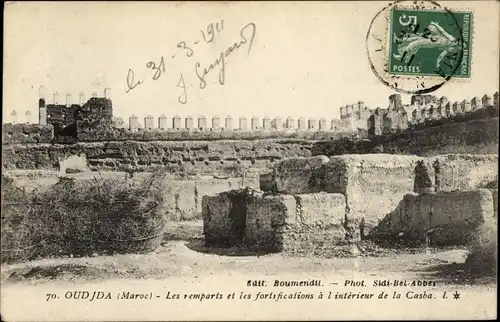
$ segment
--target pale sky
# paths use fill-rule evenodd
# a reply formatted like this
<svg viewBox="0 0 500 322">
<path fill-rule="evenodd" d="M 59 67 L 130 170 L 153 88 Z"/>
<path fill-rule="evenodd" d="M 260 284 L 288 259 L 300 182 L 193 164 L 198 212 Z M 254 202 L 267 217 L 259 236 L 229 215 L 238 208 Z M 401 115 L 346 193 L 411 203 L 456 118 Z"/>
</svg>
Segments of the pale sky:
<svg viewBox="0 0 500 322">
<path fill-rule="evenodd" d="M 287 2 L 184 3 L 136 2 L 14 3 L 6 5 L 4 23 L 4 120 L 8 121 L 12 110 L 16 110 L 21 119 L 28 110 L 37 121 L 38 88 L 45 85 L 48 103 L 52 103 L 52 92 L 58 91 L 60 103 L 64 103 L 66 93 L 70 91 L 74 103 L 78 103 L 78 93 L 84 92 L 87 100 L 97 90 L 101 96 L 105 87 L 111 88 L 115 116 L 126 119 L 134 113 L 141 119 L 149 113 L 156 118 L 164 113 L 170 120 L 172 116 L 219 116 L 274 117 L 339 118 L 339 107 L 362 99 L 369 108 L 387 107 L 387 97 L 395 92 L 380 82 L 369 68 L 365 39 L 371 20 L 388 2 L 369 1 L 349 2 Z M 498 28 L 499 14 L 497 1 L 452 2 L 442 1 L 448 8 L 473 9 L 473 27 L 472 77 L 468 83 L 447 83 L 433 94 L 448 96 L 451 101 L 494 93 L 499 88 L 498 69 L 499 45 Z M 207 86 L 201 90 L 194 66 L 199 62 L 201 71 L 219 58 L 221 52 L 241 40 L 240 31 L 248 22 L 256 25 L 254 41 L 249 54 L 247 42 L 226 58 L 224 86 L 218 83 L 220 64 L 206 76 Z M 223 20 L 223 28 L 209 45 L 201 38 L 201 29 Z M 156 80 L 152 80 L 153 70 L 146 68 L 147 62 L 151 60 L 158 64 L 163 55 L 166 71 Z M 136 80 L 144 80 L 141 84 L 126 94 L 128 69 L 133 69 Z M 177 87 L 182 73 L 186 85 L 187 104 L 177 102 L 183 88 Z M 194 54 L 190 57 L 177 44 L 183 40 L 192 49 Z M 249 40 L 251 32 L 249 28 L 244 32 Z M 404 102 L 409 102 L 409 95 L 403 95 Z"/>
</svg>

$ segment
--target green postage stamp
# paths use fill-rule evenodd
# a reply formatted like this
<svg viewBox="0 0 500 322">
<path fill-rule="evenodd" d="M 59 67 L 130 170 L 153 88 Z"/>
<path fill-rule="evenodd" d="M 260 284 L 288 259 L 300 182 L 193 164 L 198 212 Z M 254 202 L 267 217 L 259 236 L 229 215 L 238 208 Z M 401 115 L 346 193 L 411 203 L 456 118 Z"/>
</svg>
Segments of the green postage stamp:
<svg viewBox="0 0 500 322">
<path fill-rule="evenodd" d="M 472 28 L 472 13 L 442 10 L 394 8 L 390 14 L 390 22 L 388 68 L 389 74 L 397 75 L 429 76 L 459 78 L 469 78 L 471 74 L 471 46 L 473 29 Z"/>
</svg>

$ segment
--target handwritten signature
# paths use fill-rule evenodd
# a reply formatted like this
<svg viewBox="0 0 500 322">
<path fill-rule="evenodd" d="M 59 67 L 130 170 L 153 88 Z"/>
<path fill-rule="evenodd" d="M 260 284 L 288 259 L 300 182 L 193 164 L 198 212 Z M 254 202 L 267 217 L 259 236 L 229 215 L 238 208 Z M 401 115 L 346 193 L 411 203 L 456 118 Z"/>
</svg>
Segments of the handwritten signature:
<svg viewBox="0 0 500 322">
<path fill-rule="evenodd" d="M 225 80 L 226 58 L 232 53 L 236 51 L 242 46 L 248 43 L 247 55 L 249 55 L 253 44 L 256 32 L 256 25 L 253 23 L 249 23 L 240 30 L 240 41 L 236 42 L 221 53 L 217 59 L 206 68 L 201 69 L 201 64 L 198 62 L 195 63 L 195 69 L 196 75 L 200 82 L 199 87 L 203 90 L 206 86 L 206 76 L 214 69 L 218 66 L 222 66 L 219 72 L 219 83 L 224 86 Z M 224 19 L 219 22 L 207 24 L 206 30 L 201 30 L 203 41 L 208 44 L 212 43 L 218 34 L 224 30 Z M 156 82 L 167 70 L 164 56 L 161 57 L 159 62 L 150 61 L 146 63 L 146 68 L 150 69 L 154 71 L 152 78 Z M 129 69 L 127 73 L 126 82 L 127 87 L 125 92 L 128 93 L 144 83 L 144 80 L 136 80 L 136 76 L 133 69 Z M 178 101 L 182 104 L 187 104 L 187 92 L 183 74 L 181 72 L 177 87 L 182 89 L 182 94 L 178 97 Z M 181 41 L 177 44 L 177 48 L 183 50 L 187 58 L 191 57 L 196 53 L 185 41 Z M 194 44 L 195 46 L 200 41 L 195 41 Z M 174 59 L 175 53 L 172 57 Z"/>
<path fill-rule="evenodd" d="M 220 56 L 216 59 L 214 63 L 210 64 L 208 68 L 204 68 L 201 76 L 199 69 L 201 65 L 198 61 L 195 65 L 196 74 L 200 82 L 200 89 L 204 89 L 206 86 L 206 82 L 205 78 L 209 72 L 213 70 L 216 66 L 220 65 L 221 67 L 219 74 L 219 83 L 224 86 L 225 82 L 225 67 L 226 63 L 225 58 L 227 58 L 230 54 L 238 49 L 243 45 L 249 42 L 248 48 L 247 55 L 250 53 L 253 43 L 255 37 L 256 29 L 256 25 L 253 23 L 249 23 L 240 30 L 240 36 L 242 40 L 240 42 L 236 42 L 225 50 L 221 52 Z M 249 37 L 251 38 L 247 38 L 246 32 L 248 29 L 250 34 Z"/>
</svg>

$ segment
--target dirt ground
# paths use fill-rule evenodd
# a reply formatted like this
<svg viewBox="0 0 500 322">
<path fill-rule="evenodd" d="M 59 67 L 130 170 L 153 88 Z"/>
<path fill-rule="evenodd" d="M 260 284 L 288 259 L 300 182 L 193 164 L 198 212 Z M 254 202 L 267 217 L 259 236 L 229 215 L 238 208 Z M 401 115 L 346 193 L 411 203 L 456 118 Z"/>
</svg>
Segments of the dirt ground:
<svg viewBox="0 0 500 322">
<path fill-rule="evenodd" d="M 1 266 L 2 300 L 3 308 L 19 307 L 15 312 L 3 310 L 2 314 L 10 313 L 17 320 L 42 320 L 41 312 L 54 321 L 54 304 L 48 305 L 45 296 L 50 293 L 63 298 L 68 290 L 100 290 L 115 293 L 125 290 L 153 290 L 162 296 L 175 289 L 179 293 L 194 290 L 208 292 L 237 290 L 253 292 L 252 296 L 261 289 L 249 289 L 246 285 L 247 280 L 262 280 L 319 278 L 325 287 L 336 285 L 343 291 L 359 291 L 355 288 L 345 288 L 345 281 L 352 279 L 372 285 L 375 280 L 416 280 L 435 281 L 436 285 L 425 287 L 426 292 L 433 292 L 441 297 L 445 291 L 449 298 L 458 289 L 467 300 L 457 301 L 435 300 L 435 311 L 424 300 L 416 301 L 407 299 L 414 309 L 410 318 L 462 318 L 466 316 L 488 318 L 496 316 L 496 277 L 476 277 L 469 274 L 464 266 L 467 250 L 463 248 L 437 249 L 389 250 L 385 255 L 338 258 L 289 257 L 278 254 L 257 254 L 235 249 L 208 249 L 203 246 L 202 221 L 176 223 L 169 226 L 163 246 L 151 253 L 75 258 L 57 258 L 5 265 Z M 72 302 L 72 309 L 59 314 L 66 319 L 82 319 L 82 314 L 86 314 L 84 319 L 117 319 L 117 312 L 92 310 L 92 314 Z M 358 318 L 370 313 L 370 303 L 362 313 L 358 310 L 332 313 L 324 308 L 312 315 L 316 318 Z M 241 312 L 249 308 L 241 306 L 241 300 L 234 308 L 234 315 L 224 315 L 210 311 L 214 319 L 240 319 Z M 294 305 L 294 309 L 286 308 L 278 318 L 311 318 Z M 194 311 L 179 311 L 174 319 L 202 319 L 198 314 L 207 307 L 199 307 Z M 40 311 L 25 310 L 17 299 L 34 297 L 33 301 L 39 305 Z M 402 305 L 401 311 L 386 311 L 379 317 L 398 318 L 397 314 L 409 314 Z M 157 311 L 149 311 L 148 319 L 166 319 Z M 454 313 L 439 310 L 444 304 L 455 307 Z M 269 315 L 262 316 L 252 310 L 250 319 L 268 318 Z M 139 318 L 140 306 L 132 317 Z M 404 288 L 403 296 L 413 288 Z M 118 302 L 117 307 L 124 309 L 122 302 Z M 367 290 L 381 291 L 371 286 Z M 62 306 L 58 306 L 57 312 L 63 312 Z M 380 305 L 372 308 L 376 313 Z M 393 288 L 387 288 L 388 292 L 392 293 Z M 419 305 L 426 305 L 419 311 Z M 479 312 L 478 304 L 483 306 Z"/>
<path fill-rule="evenodd" d="M 120 278 L 160 278 L 181 275 L 211 274 L 220 273 L 220 270 L 236 270 L 240 272 L 259 272 L 272 275 L 278 274 L 284 270 L 288 272 L 303 271 L 306 267 L 309 272 L 320 272 L 324 270 L 352 270 L 369 273 L 386 272 L 403 273 L 418 277 L 432 278 L 447 284 L 459 284 L 475 286 L 496 283 L 493 277 L 479 277 L 468 274 L 464 266 L 467 250 L 464 246 L 444 249 L 419 247 L 404 249 L 384 249 L 378 248 L 374 257 L 361 253 L 357 256 L 338 258 L 298 257 L 277 254 L 259 254 L 253 251 L 235 248 L 205 248 L 203 240 L 203 224 L 202 220 L 169 223 L 162 246 L 155 251 L 142 254 L 118 254 L 111 256 L 101 256 L 74 258 L 66 257 L 36 260 L 28 262 L 5 264 L 1 266 L 0 281 L 11 283 L 28 282 L 38 284 L 56 280 L 60 281 L 85 282 Z"/>
</svg>

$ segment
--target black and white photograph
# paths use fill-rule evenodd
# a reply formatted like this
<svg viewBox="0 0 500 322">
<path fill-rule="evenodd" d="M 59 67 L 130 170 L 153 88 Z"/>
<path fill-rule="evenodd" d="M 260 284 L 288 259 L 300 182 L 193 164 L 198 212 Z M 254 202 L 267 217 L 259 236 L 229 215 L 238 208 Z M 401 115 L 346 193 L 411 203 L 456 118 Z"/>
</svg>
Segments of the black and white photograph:
<svg viewBox="0 0 500 322">
<path fill-rule="evenodd" d="M 0 313 L 2 321 L 225 321 L 260 320 L 482 320 L 497 319 L 497 277 L 500 3 L 496 1 L 352 1 L 4 1 L 3 61 Z"/>
</svg>

